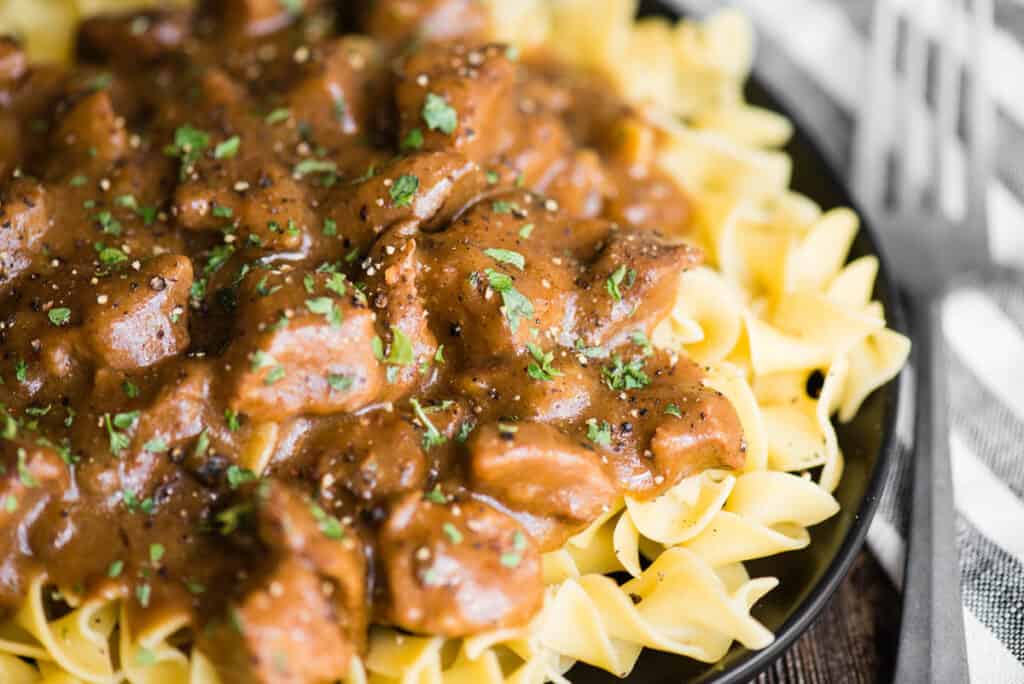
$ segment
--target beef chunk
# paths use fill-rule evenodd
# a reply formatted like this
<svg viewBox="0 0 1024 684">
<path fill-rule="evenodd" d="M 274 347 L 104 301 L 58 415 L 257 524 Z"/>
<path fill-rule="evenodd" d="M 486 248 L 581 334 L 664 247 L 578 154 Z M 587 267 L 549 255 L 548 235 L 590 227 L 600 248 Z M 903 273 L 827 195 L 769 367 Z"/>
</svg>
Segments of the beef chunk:
<svg viewBox="0 0 1024 684">
<path fill-rule="evenodd" d="M 376 170 L 374 175 L 355 184 L 350 191 L 341 194 L 327 212 L 350 241 L 359 246 L 366 246 L 389 227 L 406 222 L 406 229 L 413 227 L 431 228 L 446 222 L 486 185 L 484 175 L 477 165 L 460 154 L 451 152 L 422 152 L 404 156 Z"/>
<path fill-rule="evenodd" d="M 302 413 L 323 414 L 356 410 L 375 400 L 382 391 L 384 372 L 374 353 L 374 316 L 352 284 L 335 274 L 319 273 L 278 275 L 255 272 L 249 274 L 243 282 L 236 325 L 237 336 L 228 352 L 228 380 L 231 407 L 260 420 L 277 420 Z"/>
<path fill-rule="evenodd" d="M 397 503 L 380 532 L 379 549 L 382 570 L 389 595 L 386 618 L 398 626 L 416 632 L 456 637 L 496 628 L 517 626 L 526 623 L 540 607 L 543 596 L 540 557 L 534 542 L 512 518 L 482 503 L 470 500 L 441 504 L 425 500 L 415 492 Z"/>
<path fill-rule="evenodd" d="M 61 153 L 55 155 L 49 173 L 54 177 L 67 177 L 80 173 L 99 172 L 124 155 L 128 148 L 128 136 L 124 120 L 115 112 L 110 95 L 106 90 L 99 90 L 85 96 L 69 108 L 52 138 L 52 146 Z"/>
<path fill-rule="evenodd" d="M 373 42 L 357 36 L 346 36 L 324 45 L 323 57 L 312 65 L 311 72 L 288 93 L 287 100 L 291 115 L 308 126 L 309 136 L 324 144 L 331 142 L 344 143 L 344 137 L 369 132 L 377 108 L 375 101 L 383 95 L 376 91 L 389 84 L 378 48 Z"/>
<path fill-rule="evenodd" d="M 245 682 L 255 684 L 301 684 L 338 680 L 346 675 L 355 649 L 338 626 L 332 585 L 324 582 L 314 569 L 297 557 L 286 556 L 272 561 L 272 567 L 259 577 L 258 584 L 234 603 L 228 616 L 201 631 L 197 646 L 213 663 L 224 682 Z"/>
<path fill-rule="evenodd" d="M 484 5 L 476 0 L 423 0 L 413 3 L 403 0 L 379 0 L 369 4 L 363 29 L 376 39 L 395 45 L 414 39 L 429 43 L 469 37 L 479 34 L 487 28 L 490 17 Z"/>
<path fill-rule="evenodd" d="M 172 54 L 178 50 L 190 33 L 191 13 L 185 10 L 164 9 L 122 14 L 104 14 L 86 18 L 79 24 L 77 39 L 77 49 L 80 55 L 90 60 L 120 62 L 130 64 L 152 61 Z"/>
<path fill-rule="evenodd" d="M 474 490 L 495 499 L 505 507 L 525 515 L 517 517 L 537 540 L 542 550 L 552 550 L 560 547 L 569 536 L 583 528 L 602 513 L 613 502 L 617 493 L 615 485 L 606 473 L 596 452 L 571 440 L 554 427 L 539 423 L 521 422 L 516 424 L 514 432 L 503 431 L 496 425 L 481 426 L 473 432 L 467 444 L 469 451 L 469 483 Z"/>
<path fill-rule="evenodd" d="M 454 150 L 479 163 L 508 145 L 512 132 L 507 120 L 517 104 L 512 96 L 517 67 L 507 58 L 505 47 L 495 45 L 471 49 L 461 44 L 435 44 L 423 47 L 408 57 L 402 66 L 396 91 L 403 141 L 414 128 L 423 132 L 423 150 Z M 445 108 L 451 108 L 451 113 L 445 112 Z"/>
<path fill-rule="evenodd" d="M 317 460 L 317 475 L 322 494 L 327 498 L 336 498 L 344 490 L 363 500 L 392 496 L 403 492 L 422 489 L 426 479 L 426 457 L 421 445 L 421 434 L 410 422 L 390 412 L 375 411 L 367 415 L 352 416 L 337 424 L 333 424 L 319 432 L 309 448 L 323 450 Z"/>
<path fill-rule="evenodd" d="M 0 584 L 0 599 L 21 599 L 16 579 L 7 573 L 6 568 L 24 554 L 31 553 L 29 540 L 31 529 L 50 507 L 61 500 L 66 494 L 71 495 L 71 472 L 54 448 L 42 445 L 22 434 L 21 438 L 0 439 L 0 555 L 5 581 Z M 0 427 L 4 423 L 7 413 L 0 410 Z"/>
<path fill-rule="evenodd" d="M 590 292 L 581 311 L 579 331 L 585 343 L 591 345 L 621 343 L 631 332 L 639 330 L 647 334 L 668 315 L 676 299 L 679 279 L 684 271 L 699 264 L 702 258 L 700 250 L 684 243 L 667 242 L 655 233 L 630 229 L 611 230 L 588 265 L 585 280 Z"/>
<path fill-rule="evenodd" d="M 268 550 L 267 562 L 235 596 L 231 619 L 203 631 L 199 647 L 213 660 L 224 681 L 255 682 L 262 684 L 302 684 L 340 679 L 347 674 L 351 658 L 364 650 L 368 617 L 366 582 L 366 562 L 363 547 L 355 533 L 318 504 L 284 483 L 270 480 L 259 489 L 258 535 Z"/>
<path fill-rule="evenodd" d="M 140 270 L 114 274 L 100 281 L 96 288 L 97 296 L 86 300 L 82 327 L 84 339 L 94 359 L 102 365 L 122 370 L 146 367 L 182 352 L 188 347 L 187 306 L 193 275 L 191 262 L 187 257 L 175 255 L 161 255 L 143 263 Z"/>
<path fill-rule="evenodd" d="M 28 268 L 42 247 L 43 240 L 49 228 L 50 214 L 45 190 L 40 184 L 28 179 L 16 180 L 8 187 L 0 204 L 0 294 L 4 293 L 16 277 Z"/>
<path fill-rule="evenodd" d="M 424 378 L 423 365 L 431 362 L 438 348 L 438 342 L 429 325 L 428 310 L 418 280 L 423 268 L 415 240 L 406 238 L 394 231 L 385 235 L 376 243 L 367 263 L 368 281 L 368 293 L 371 303 L 383 313 L 382 318 L 388 332 L 388 338 L 393 350 L 401 337 L 410 357 L 390 366 L 387 393 L 388 398 L 397 398 L 428 378 Z"/>
<path fill-rule="evenodd" d="M 744 462 L 743 432 L 737 414 L 728 400 L 718 392 L 703 385 L 701 369 L 693 362 L 684 358 L 672 359 L 661 351 L 648 355 L 614 356 L 601 367 L 605 391 L 596 395 L 590 409 L 599 426 L 607 429 L 608 443 L 602 447 L 619 486 L 638 498 L 647 498 L 662 493 L 684 478 L 710 468 L 741 469 Z M 620 391 L 627 376 L 639 381 L 644 387 L 627 392 Z M 576 428 L 581 439 L 586 437 L 589 426 L 581 425 Z"/>
</svg>

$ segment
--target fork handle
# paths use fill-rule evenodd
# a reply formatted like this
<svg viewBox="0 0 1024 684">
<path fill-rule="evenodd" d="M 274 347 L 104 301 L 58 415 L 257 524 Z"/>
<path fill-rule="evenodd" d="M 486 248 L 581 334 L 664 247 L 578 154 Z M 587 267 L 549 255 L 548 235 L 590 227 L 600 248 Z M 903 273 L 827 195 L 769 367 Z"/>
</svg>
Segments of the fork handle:
<svg viewBox="0 0 1024 684">
<path fill-rule="evenodd" d="M 956 684 L 968 681 L 958 556 L 955 532 L 955 515 L 949 445 L 948 388 L 945 344 L 941 326 L 941 299 L 931 294 L 918 294 L 908 303 L 914 343 L 913 360 L 917 400 L 910 527 L 904 579 L 903 607 L 898 656 L 894 682 L 917 684 Z"/>
</svg>

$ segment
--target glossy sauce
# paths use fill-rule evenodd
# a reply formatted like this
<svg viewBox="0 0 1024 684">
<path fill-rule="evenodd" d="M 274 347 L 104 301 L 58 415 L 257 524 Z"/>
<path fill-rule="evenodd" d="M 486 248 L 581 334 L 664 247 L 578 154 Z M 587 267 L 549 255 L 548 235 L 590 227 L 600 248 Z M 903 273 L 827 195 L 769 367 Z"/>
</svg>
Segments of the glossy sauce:
<svg viewBox="0 0 1024 684">
<path fill-rule="evenodd" d="M 704 387 L 698 366 L 649 346 L 651 331 L 673 306 L 679 275 L 702 257 L 683 241 L 688 228 L 687 198 L 652 162 L 658 131 L 593 77 L 538 60 L 522 63 L 506 47 L 478 42 L 487 22 L 477 2 L 426 2 L 404 16 L 391 1 L 336 16 L 325 3 L 307 2 L 294 14 L 277 2 L 206 2 L 197 13 L 163 12 L 89 20 L 79 31 L 80 64 L 71 69 L 28 65 L 13 43 L 0 47 L 0 143 L 4 168 L 0 230 L 0 428 L 0 602 L 14 609 L 36 571 L 72 597 L 112 591 L 127 598 L 134 621 L 152 622 L 187 610 L 226 681 L 316 681 L 338 676 L 364 646 L 368 622 L 454 637 L 527 621 L 541 605 L 540 552 L 556 549 L 625 492 L 645 499 L 708 467 L 740 468 L 744 451 L 738 418 L 724 397 Z"/>
</svg>

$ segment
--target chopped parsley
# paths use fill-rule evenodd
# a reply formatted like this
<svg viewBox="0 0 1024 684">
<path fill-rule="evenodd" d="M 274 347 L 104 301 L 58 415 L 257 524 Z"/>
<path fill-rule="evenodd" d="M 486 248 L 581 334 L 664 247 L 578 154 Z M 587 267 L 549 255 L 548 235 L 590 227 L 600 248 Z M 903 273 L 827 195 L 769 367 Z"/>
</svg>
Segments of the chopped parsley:
<svg viewBox="0 0 1024 684">
<path fill-rule="evenodd" d="M 258 476 L 251 470 L 233 464 L 229 466 L 226 472 L 227 481 L 231 489 L 235 489 L 245 483 L 258 479 Z"/>
<path fill-rule="evenodd" d="M 640 347 L 645 356 L 649 356 L 653 353 L 653 349 L 649 340 L 643 331 L 637 330 L 630 333 L 630 340 L 636 345 Z"/>
<path fill-rule="evenodd" d="M 104 414 L 104 419 L 109 438 L 109 447 L 112 454 L 116 456 L 129 446 L 131 440 L 121 431 L 131 429 L 140 415 L 138 411 L 113 414 L 113 418 L 110 413 Z"/>
<path fill-rule="evenodd" d="M 527 344 L 527 348 L 534 359 L 527 367 L 527 372 L 530 377 L 537 380 L 547 381 L 564 374 L 552 366 L 554 358 L 553 352 L 546 352 L 539 346 L 531 342 Z"/>
<path fill-rule="evenodd" d="M 239 416 L 236 410 L 230 409 L 226 409 L 224 415 L 227 426 L 230 432 L 237 432 L 240 428 Z"/>
<path fill-rule="evenodd" d="M 38 479 L 33 476 L 27 465 L 27 451 L 23 448 L 17 449 L 17 469 L 20 482 L 27 488 L 35 488 L 40 486 Z"/>
<path fill-rule="evenodd" d="M 88 181 L 88 177 L 84 175 L 75 175 L 69 180 L 69 184 L 74 187 L 79 187 L 85 185 Z"/>
<path fill-rule="evenodd" d="M 287 108 L 278 108 L 267 114 L 264 120 L 267 124 L 273 125 L 288 120 L 291 116 L 291 111 Z"/>
<path fill-rule="evenodd" d="M 332 327 L 340 327 L 342 323 L 342 312 L 336 301 L 331 298 L 326 296 L 309 299 L 305 301 L 306 308 L 313 314 L 324 316 Z"/>
<path fill-rule="evenodd" d="M 591 418 L 586 421 L 587 427 L 587 438 L 596 444 L 603 446 L 610 446 L 612 434 L 610 425 L 606 420 L 599 421 L 595 418 Z"/>
<path fill-rule="evenodd" d="M 115 236 L 120 236 L 122 232 L 122 228 L 120 222 L 115 219 L 110 211 L 104 210 L 98 213 L 93 217 L 99 224 L 103 233 Z"/>
<path fill-rule="evenodd" d="M 394 207 L 399 207 L 410 206 L 413 198 L 419 187 L 419 180 L 417 176 L 409 174 L 403 174 L 393 182 L 389 188 L 389 194 Z"/>
<path fill-rule="evenodd" d="M 524 239 L 528 239 L 532 233 L 535 227 L 533 223 L 527 223 L 520 228 L 518 233 L 520 237 Z"/>
<path fill-rule="evenodd" d="M 187 175 L 190 168 L 200 159 L 210 142 L 210 135 L 187 124 L 175 130 L 174 144 L 165 148 L 164 152 L 170 156 L 178 157 L 181 161 L 180 178 L 184 179 Z"/>
<path fill-rule="evenodd" d="M 169 448 L 168 444 L 160 437 L 155 437 L 145 443 L 143 447 L 146 452 L 157 454 L 167 452 Z"/>
<path fill-rule="evenodd" d="M 219 526 L 219 532 L 226 536 L 231 534 L 238 529 L 243 517 L 252 511 L 252 503 L 244 502 L 230 507 L 217 514 L 215 518 Z"/>
<path fill-rule="evenodd" d="M 120 560 L 115 560 L 109 565 L 107 575 L 111 578 L 116 578 L 121 575 L 124 567 L 124 562 Z"/>
<path fill-rule="evenodd" d="M 401 142 L 400 147 L 402 151 L 417 150 L 421 148 L 424 141 L 423 134 L 420 128 L 412 128 Z"/>
<path fill-rule="evenodd" d="M 352 376 L 340 374 L 329 374 L 327 377 L 328 384 L 331 389 L 337 391 L 347 391 L 354 385 L 354 379 Z"/>
<path fill-rule="evenodd" d="M 646 362 L 641 357 L 624 363 L 620 356 L 614 355 L 611 364 L 602 368 L 602 377 L 609 388 L 615 390 L 624 390 L 641 389 L 649 384 L 650 380 L 643 368 Z"/>
<path fill-rule="evenodd" d="M 144 607 L 148 607 L 151 595 L 151 589 L 148 584 L 144 584 L 137 587 L 135 593 L 138 602 Z"/>
<path fill-rule="evenodd" d="M 442 524 L 442 531 L 452 544 L 460 544 L 464 539 L 464 537 L 460 530 L 450 521 L 447 521 Z"/>
<path fill-rule="evenodd" d="M 423 120 L 431 130 L 438 130 L 449 135 L 454 132 L 458 124 L 458 118 L 456 110 L 450 106 L 444 98 L 434 93 L 428 93 L 421 112 Z"/>
<path fill-rule="evenodd" d="M 129 258 L 124 252 L 117 248 L 104 246 L 103 243 L 96 243 L 94 246 L 98 254 L 98 258 L 101 263 L 106 266 L 113 266 L 127 262 Z"/>
<path fill-rule="evenodd" d="M 261 350 L 257 350 L 252 356 L 251 369 L 254 372 L 268 367 L 271 369 L 264 378 L 264 384 L 269 386 L 274 384 L 285 376 L 285 370 L 282 365 L 277 365 L 276 359 L 269 354 Z"/>
<path fill-rule="evenodd" d="M 410 403 L 418 420 L 422 423 L 425 431 L 423 436 L 422 443 L 423 448 L 428 450 L 436 446 L 439 446 L 447 441 L 446 437 L 440 433 L 430 420 L 422 406 L 416 398 L 411 398 Z"/>
<path fill-rule="evenodd" d="M 343 274 L 335 272 L 330 276 L 325 284 L 326 289 L 340 296 L 344 296 L 347 292 L 346 279 Z"/>
<path fill-rule="evenodd" d="M 197 459 L 203 459 L 206 457 L 210 444 L 210 440 L 207 429 L 203 429 L 199 435 L 194 450 L 194 454 Z"/>
<path fill-rule="evenodd" d="M 132 513 L 140 512 L 147 515 L 151 514 L 155 508 L 155 501 L 150 497 L 140 500 L 135 493 L 129 490 L 122 490 L 122 501 L 127 509 Z"/>
<path fill-rule="evenodd" d="M 510 213 L 521 210 L 517 203 L 504 200 L 496 200 L 492 202 L 492 209 L 495 213 L 502 214 Z"/>
<path fill-rule="evenodd" d="M 329 237 L 333 237 L 337 235 L 337 225 L 335 221 L 331 219 L 325 219 L 322 230 L 323 235 Z"/>
<path fill-rule="evenodd" d="M 489 248 L 483 250 L 486 255 L 497 261 L 514 267 L 522 271 L 525 266 L 525 257 L 521 254 L 511 250 L 496 248 Z"/>
<path fill-rule="evenodd" d="M 502 296 L 502 310 L 512 332 L 517 332 L 520 320 L 524 318 L 530 319 L 534 314 L 534 309 L 531 301 L 514 287 L 512 277 L 492 269 L 485 269 L 490 287 Z"/>
<path fill-rule="evenodd" d="M 130 398 L 134 398 L 139 397 L 140 391 L 137 385 L 126 379 L 122 382 L 121 387 L 122 390 L 125 395 Z"/>
<path fill-rule="evenodd" d="M 240 140 L 239 136 L 235 135 L 220 143 L 214 148 L 214 157 L 217 159 L 225 159 L 235 157 L 240 147 Z"/>
<path fill-rule="evenodd" d="M 19 358 L 15 362 L 15 376 L 18 381 L 24 383 L 27 379 L 27 364 L 24 360 Z"/>
<path fill-rule="evenodd" d="M 457 442 L 463 443 L 467 441 L 470 435 L 476 426 L 475 420 L 471 417 L 461 424 L 458 433 L 455 438 Z"/>
<path fill-rule="evenodd" d="M 48 313 L 48 320 L 55 326 L 63 326 L 70 322 L 71 314 L 71 309 L 62 307 L 60 308 L 52 308 Z"/>
<path fill-rule="evenodd" d="M 682 418 L 682 414 L 680 408 L 674 403 L 670 403 L 665 407 L 664 413 L 670 415 L 674 416 L 678 418 Z"/>
<path fill-rule="evenodd" d="M 330 160 L 310 159 L 304 159 L 295 165 L 293 169 L 293 175 L 300 179 L 308 174 L 315 173 L 324 173 L 335 174 L 337 171 L 337 166 L 335 162 Z"/>
<path fill-rule="evenodd" d="M 500 180 L 500 175 L 496 172 L 492 170 L 488 170 L 485 174 L 486 179 L 488 184 L 492 185 L 497 184 Z"/>
<path fill-rule="evenodd" d="M 326 537 L 333 540 L 340 540 L 344 538 L 344 528 L 338 519 L 334 516 L 327 513 L 322 507 L 312 501 L 310 504 L 310 511 L 316 521 L 321 532 Z"/>
<path fill-rule="evenodd" d="M 388 354 L 385 356 L 383 342 L 379 336 L 375 336 L 372 342 L 373 351 L 377 359 L 388 364 L 405 366 L 414 363 L 414 354 L 410 338 L 400 329 L 396 326 L 391 326 L 392 340 Z"/>
<path fill-rule="evenodd" d="M 216 205 L 212 210 L 212 215 L 217 218 L 231 218 L 233 215 L 233 209 L 230 207 L 222 205 Z"/>
<path fill-rule="evenodd" d="M 525 537 L 521 531 L 516 531 L 513 538 L 513 550 L 509 552 L 505 552 L 501 554 L 500 559 L 501 564 L 505 567 L 512 568 L 518 567 L 522 559 L 522 554 L 526 547 L 526 541 Z"/>
<path fill-rule="evenodd" d="M 435 484 L 434 488 L 428 492 L 424 494 L 424 500 L 441 505 L 447 504 L 448 500 L 444 493 L 442 492 L 440 484 Z"/>
<path fill-rule="evenodd" d="M 606 282 L 606 289 L 613 299 L 617 302 L 622 301 L 622 289 L 624 280 L 627 288 L 632 285 L 636 277 L 636 272 L 632 269 L 627 269 L 626 265 L 621 265 L 613 272 Z"/>
<path fill-rule="evenodd" d="M 149 557 L 152 564 L 158 564 L 165 554 L 165 548 L 162 544 L 154 543 L 149 546 Z"/>
</svg>

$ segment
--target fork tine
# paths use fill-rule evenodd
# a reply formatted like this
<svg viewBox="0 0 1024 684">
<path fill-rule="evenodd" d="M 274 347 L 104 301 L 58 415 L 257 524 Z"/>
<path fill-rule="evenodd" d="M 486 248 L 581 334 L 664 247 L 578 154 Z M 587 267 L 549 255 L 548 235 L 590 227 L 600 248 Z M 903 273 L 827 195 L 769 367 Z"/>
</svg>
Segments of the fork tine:
<svg viewBox="0 0 1024 684">
<path fill-rule="evenodd" d="M 988 256 L 988 234 L 987 189 L 992 170 L 992 137 L 994 130 L 994 120 L 991 101 L 986 77 L 988 73 L 988 43 L 993 33 L 993 0 L 972 0 L 968 49 L 968 75 L 971 83 L 967 125 L 967 188 L 968 192 L 966 228 L 984 249 L 983 255 Z"/>
<path fill-rule="evenodd" d="M 896 16 L 890 0 L 878 0 L 873 14 L 871 38 L 871 50 L 868 57 L 866 93 L 859 113 L 853 159 L 853 179 L 860 198 L 869 211 L 878 211 L 883 207 L 886 169 L 886 152 L 888 145 L 887 119 L 884 113 L 889 111 L 888 103 L 891 98 L 892 66 L 896 40 Z"/>
<path fill-rule="evenodd" d="M 938 212 L 943 214 L 943 199 L 949 196 L 946 192 L 950 162 L 947 145 L 957 140 L 956 128 L 959 105 L 957 82 L 956 56 L 961 44 L 960 22 L 947 20 L 955 15 L 954 10 L 958 4 L 952 0 L 937 0 L 936 16 L 939 28 L 936 41 L 938 46 L 937 60 L 938 70 L 936 83 L 935 114 L 933 121 L 931 145 L 934 162 L 930 167 L 929 187 L 933 195 L 932 200 Z"/>
<path fill-rule="evenodd" d="M 912 17 L 922 15 L 908 12 L 905 16 L 907 26 L 905 49 L 904 72 L 900 90 L 899 107 L 901 111 L 896 143 L 900 157 L 900 179 L 896 202 L 899 207 L 907 211 L 919 210 L 928 164 L 922 164 L 918 156 L 919 151 L 927 158 L 927 150 L 921 149 L 919 127 L 928 126 L 928 116 L 920 116 L 926 109 L 926 93 L 928 36 L 926 28 L 915 24 Z M 928 2 L 926 12 L 934 8 L 934 2 Z"/>
</svg>

